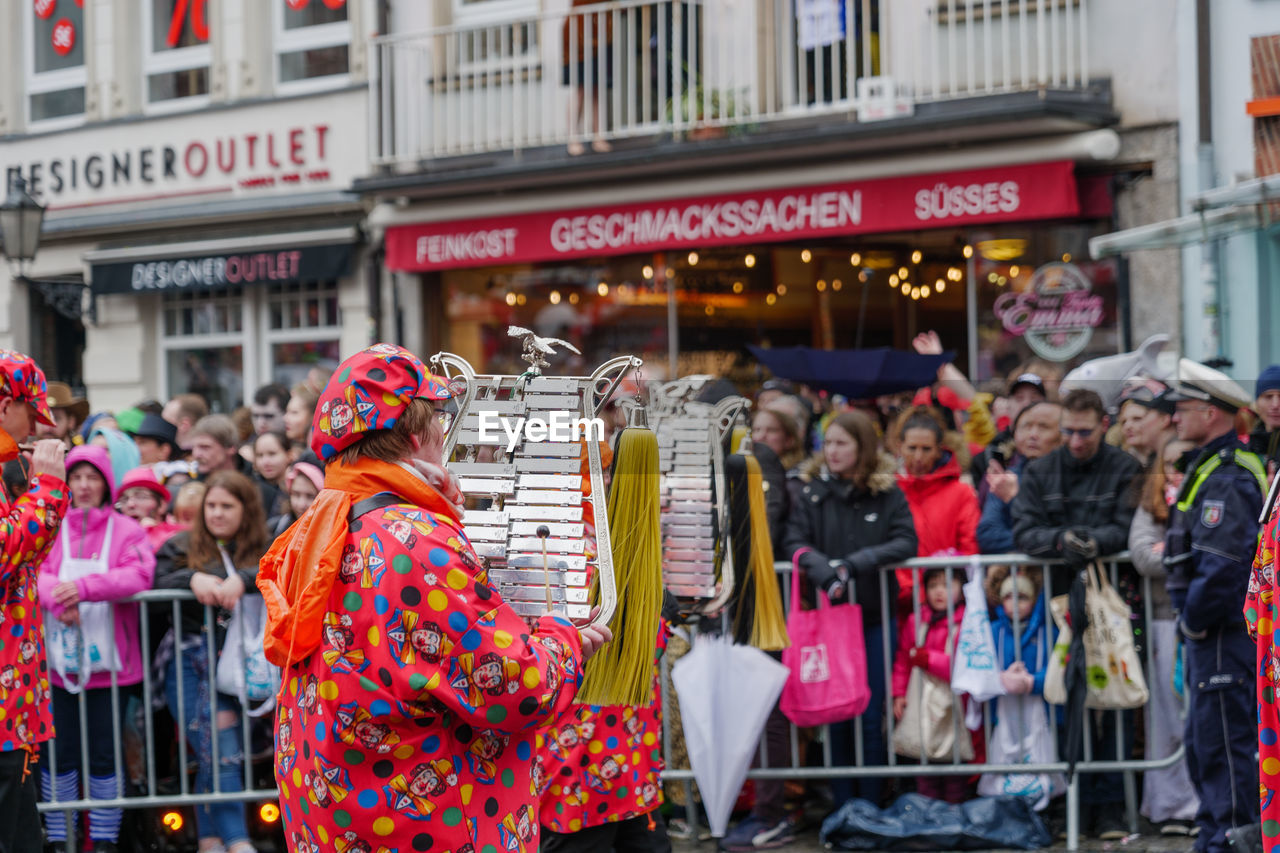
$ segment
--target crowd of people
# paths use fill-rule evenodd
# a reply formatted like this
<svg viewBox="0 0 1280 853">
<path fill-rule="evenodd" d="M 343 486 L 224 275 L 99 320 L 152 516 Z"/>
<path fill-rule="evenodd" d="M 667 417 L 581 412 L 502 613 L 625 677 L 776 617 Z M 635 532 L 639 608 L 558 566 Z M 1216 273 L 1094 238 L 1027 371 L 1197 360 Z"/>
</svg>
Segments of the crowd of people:
<svg viewBox="0 0 1280 853">
<path fill-rule="evenodd" d="M 18 353 L 0 352 L 0 453 L 6 489 L 0 670 L 0 806 L 16 809 L 43 800 L 116 800 L 134 780 L 121 778 L 119 721 L 129 718 L 145 678 L 177 721 L 196 768 L 192 792 L 243 790 L 242 702 L 217 688 L 210 670 L 238 601 L 264 591 L 266 655 L 284 671 L 273 752 L 287 838 L 292 850 L 373 849 L 369 841 L 393 835 L 416 849 L 537 849 L 540 823 L 546 850 L 582 849 L 583 832 L 615 823 L 633 825 L 648 850 L 670 849 L 660 816 L 661 718 L 654 707 L 569 709 L 586 659 L 609 638 L 607 629 L 576 630 L 557 615 L 529 621 L 487 604 L 496 594 L 461 531 L 462 496 L 441 457 L 447 384 L 400 348 L 379 345 L 292 389 L 266 385 L 237 413 L 211 415 L 203 398 L 189 394 L 100 413 Z M 1053 564 L 1044 569 L 996 565 L 986 573 L 986 603 L 1002 685 L 1009 696 L 1042 697 L 1057 632 L 1045 591 L 1065 595 L 1083 565 L 1128 550 L 1116 577 L 1149 672 L 1150 699 L 1142 711 L 1089 713 L 1093 755 L 1165 758 L 1186 742 L 1186 759 L 1142 777 L 1142 814 L 1167 834 L 1196 836 L 1197 851 L 1225 851 L 1227 830 L 1259 821 L 1254 645 L 1248 634 L 1271 629 L 1260 604 L 1248 625 L 1245 608 L 1265 495 L 1280 455 L 1280 366 L 1267 369 L 1249 395 L 1219 372 L 1183 360 L 1177 381 L 1129 380 L 1112 395 L 1083 387 L 1059 393 L 1059 377 L 1035 366 L 978 390 L 951 366 L 917 393 L 851 402 L 779 380 L 766 381 L 754 396 L 750 432 L 757 456 L 774 456 L 770 514 L 774 556 L 802 574 L 806 599 L 861 606 L 870 702 L 865 714 L 828 727 L 833 765 L 885 765 L 896 748 L 893 726 L 914 713 L 909 685 L 916 669 L 947 682 L 966 603 L 962 590 L 966 555 L 1022 552 Z M 749 812 L 720 843 L 725 850 L 769 849 L 792 841 L 810 798 L 888 800 L 901 779 L 832 779 L 828 789 L 760 779 Z M 1102 839 L 1123 838 L 1124 785 L 1118 772 L 1081 776 L 1082 830 Z M 200 853 L 251 852 L 244 804 L 220 799 L 195 810 Z M 28 853 L 77 832 L 63 812 L 48 812 L 42 830 L 23 823 L 0 827 L 0 850 Z M 83 821 L 94 850 L 112 853 L 119 839 L 121 810 L 100 807 Z M 920 776 L 918 792 L 953 803 L 975 796 L 977 777 Z M 788 721 L 775 709 L 762 736 L 770 765 L 790 762 Z M 149 612 L 129 598 L 147 588 L 189 590 L 195 599 Z M 959 752 L 980 764 L 987 754 L 980 717 Z M 955 558 L 952 571 L 899 568 L 916 556 Z M 155 647 L 143 652 L 140 623 L 147 618 Z M 1259 563 L 1253 594 L 1269 583 Z M 927 334 L 916 349 L 941 351 Z"/>
<path fill-rule="evenodd" d="M 885 712 L 900 721 L 908 711 L 908 677 L 915 667 L 947 681 L 952 670 L 955 638 L 967 604 L 960 591 L 966 555 L 1026 554 L 1054 563 L 1048 570 L 994 566 L 986 575 L 987 608 L 1006 694 L 1041 696 L 1057 631 L 1044 586 L 1065 597 L 1081 567 L 1100 557 L 1129 551 L 1131 560 L 1119 562 L 1117 587 L 1130 610 L 1136 647 L 1151 664 L 1149 701 L 1141 712 L 1088 712 L 1092 756 L 1163 759 L 1186 741 L 1186 760 L 1141 776 L 1141 813 L 1167 835 L 1194 836 L 1196 850 L 1226 850 L 1226 831 L 1258 822 L 1255 666 L 1244 604 L 1259 535 L 1258 520 L 1280 447 L 1280 366 L 1266 369 L 1250 395 L 1220 372 L 1183 359 L 1176 382 L 1137 377 L 1100 388 L 1079 387 L 1058 393 L 1060 375 L 1023 371 L 979 391 L 949 367 L 932 388 L 873 401 L 845 402 L 773 379 L 756 395 L 751 437 L 783 461 L 788 506 L 777 526 L 775 558 L 790 562 L 835 604 L 854 596 L 861 605 L 871 705 L 858 720 L 830 725 L 832 763 L 853 765 L 852 726 L 861 726 L 862 763 L 882 766 L 890 757 Z M 753 811 L 720 844 L 726 850 L 769 849 L 793 840 L 809 790 L 772 782 L 757 785 Z M 1126 837 L 1123 777 L 1118 773 L 1088 773 L 1081 777 L 1082 832 L 1107 841 Z M 977 776 L 920 776 L 917 791 L 956 803 L 974 796 Z M 854 795 L 882 803 L 887 794 L 882 779 L 832 781 L 833 806 Z M 785 718 L 775 713 L 764 736 L 770 766 L 790 762 Z M 883 571 L 911 556 L 956 558 L 950 580 L 944 569 Z M 983 729 L 963 732 L 966 753 L 984 759 Z M 894 585 L 889 613 L 880 606 L 882 582 Z M 881 665 L 884 643 L 892 643 L 890 678 Z M 916 342 L 921 353 L 940 349 L 928 334 Z M 1191 697 L 1185 721 L 1183 690 Z"/>
<path fill-rule="evenodd" d="M 0 359 L 9 417 L 0 424 L 10 440 L 36 439 L 33 455 L 1 447 L 10 539 L 5 547 L 5 621 L 15 620 L 16 655 L 0 657 L 0 693 L 4 715 L 0 762 L 22 759 L 24 780 L 37 778 L 43 801 L 113 800 L 138 793 L 143 763 L 128 735 L 140 710 L 142 680 L 148 679 L 173 719 L 186 724 L 184 739 L 197 768 L 192 791 L 211 792 L 215 773 L 222 792 L 243 791 L 245 751 L 237 699 L 210 689 L 209 649 L 221 650 L 231 611 L 254 586 L 259 562 L 271 541 L 305 512 L 323 487 L 323 467 L 308 447 L 320 376 L 290 389 L 270 384 L 258 390 L 251 405 L 228 415 L 211 413 L 203 397 L 183 393 L 164 403 L 149 400 L 116 412 L 95 412 L 63 382 L 46 382 L 28 357 L 6 352 Z M 252 851 L 244 803 L 224 801 L 195 810 L 201 853 Z M 89 811 L 84 829 L 95 851 L 115 851 L 121 833 L 122 809 L 99 808 Z M 190 590 L 196 599 L 182 603 L 178 625 L 161 607 L 146 611 L 130 597 L 152 588 Z M 78 832 L 63 811 L 50 811 L 34 837 L 59 847 Z M 141 622 L 150 618 L 154 646 L 143 655 Z M 6 837 L 0 843 L 4 851 L 41 849 Z M 0 800 L 24 795 L 0 777 Z M 0 834 L 32 829 L 15 821 Z M 33 566 L 29 577 L 16 570 L 25 560 Z M 205 605 L 214 609 L 213 622 L 206 622 Z M 56 454 L 61 464 L 41 466 Z"/>
</svg>

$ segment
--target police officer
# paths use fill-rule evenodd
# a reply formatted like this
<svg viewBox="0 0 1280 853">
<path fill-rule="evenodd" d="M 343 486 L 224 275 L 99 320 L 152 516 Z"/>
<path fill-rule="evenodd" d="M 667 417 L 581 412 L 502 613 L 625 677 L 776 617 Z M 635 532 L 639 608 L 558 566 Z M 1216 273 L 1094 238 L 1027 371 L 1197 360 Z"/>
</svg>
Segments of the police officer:
<svg viewBox="0 0 1280 853">
<path fill-rule="evenodd" d="M 1174 420 L 1179 438 L 1198 445 L 1186 458 L 1185 479 L 1170 517 L 1165 547 L 1168 586 L 1185 644 L 1185 681 L 1190 704 L 1185 736 L 1188 769 L 1199 797 L 1197 852 L 1216 853 L 1228 851 L 1227 830 L 1256 823 L 1259 813 L 1256 726 L 1253 673 L 1256 652 L 1241 615 L 1259 530 L 1258 519 L 1267 485 L 1262 461 L 1239 441 L 1234 426 L 1235 413 L 1252 402 L 1248 394 L 1223 373 L 1183 358 L 1171 397 L 1177 402 Z"/>
</svg>

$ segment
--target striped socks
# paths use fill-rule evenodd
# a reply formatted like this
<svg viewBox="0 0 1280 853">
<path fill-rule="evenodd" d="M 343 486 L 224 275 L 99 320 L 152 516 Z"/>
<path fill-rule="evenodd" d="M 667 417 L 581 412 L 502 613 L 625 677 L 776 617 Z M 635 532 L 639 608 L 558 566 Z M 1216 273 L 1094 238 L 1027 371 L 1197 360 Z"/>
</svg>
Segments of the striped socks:
<svg viewBox="0 0 1280 853">
<path fill-rule="evenodd" d="M 78 799 L 80 794 L 80 775 L 78 769 L 57 774 L 57 801 L 72 801 Z M 67 839 L 66 813 L 62 811 L 52 811 L 45 814 L 48 840 L 61 842 Z M 47 769 L 41 769 L 41 785 L 42 799 L 46 802 L 54 802 L 53 777 Z"/>
<path fill-rule="evenodd" d="M 92 809 L 89 813 L 89 837 L 95 841 L 117 841 L 122 821 L 122 810 L 118 808 Z M 102 776 L 90 775 L 89 790 L 90 798 L 94 800 L 110 800 L 120 798 L 123 794 L 115 773 Z"/>
<path fill-rule="evenodd" d="M 122 821 L 122 809 L 94 809 L 89 812 L 89 837 L 95 841 L 117 841 Z M 89 798 L 96 800 L 116 799 L 122 795 L 115 773 L 103 776 L 91 775 L 89 781 Z M 74 801 L 80 797 L 80 774 L 77 769 L 57 774 L 57 801 Z M 45 814 L 45 819 L 49 842 L 64 842 L 67 838 L 66 812 L 62 811 L 52 811 Z M 46 768 L 41 770 L 42 799 L 46 802 L 54 802 L 53 789 L 54 780 Z"/>
</svg>

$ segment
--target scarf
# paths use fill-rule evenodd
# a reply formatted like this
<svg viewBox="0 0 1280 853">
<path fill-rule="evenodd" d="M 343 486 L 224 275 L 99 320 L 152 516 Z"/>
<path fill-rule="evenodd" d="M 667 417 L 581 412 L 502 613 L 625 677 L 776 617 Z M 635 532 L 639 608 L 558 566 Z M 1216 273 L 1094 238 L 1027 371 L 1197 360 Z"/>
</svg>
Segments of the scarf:
<svg viewBox="0 0 1280 853">
<path fill-rule="evenodd" d="M 310 655 L 321 644 L 323 619 L 342 560 L 342 553 L 349 530 L 349 513 L 356 502 L 387 491 L 425 510 L 442 515 L 460 530 L 463 498 L 455 476 L 440 466 L 422 462 L 392 463 L 364 457 L 348 465 L 337 459 L 329 463 L 325 473 L 324 486 L 310 508 L 274 542 L 261 561 L 257 582 L 268 611 L 264 645 L 266 657 L 277 666 L 286 667 Z"/>
</svg>

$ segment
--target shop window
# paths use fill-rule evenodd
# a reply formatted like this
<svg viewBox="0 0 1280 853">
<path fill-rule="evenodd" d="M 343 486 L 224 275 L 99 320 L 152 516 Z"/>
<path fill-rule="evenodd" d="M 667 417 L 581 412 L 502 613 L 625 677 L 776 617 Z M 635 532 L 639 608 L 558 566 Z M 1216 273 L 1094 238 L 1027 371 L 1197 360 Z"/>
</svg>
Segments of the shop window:
<svg viewBox="0 0 1280 853">
<path fill-rule="evenodd" d="M 25 29 L 28 61 L 26 65 L 26 101 L 28 123 L 42 127 L 47 123 L 74 123 L 84 117 L 86 84 L 82 0 L 28 0 L 24 4 L 26 23 Z"/>
<path fill-rule="evenodd" d="M 147 49 L 144 59 L 145 90 L 147 103 L 154 105 L 192 106 L 204 101 L 210 94 L 209 0 L 147 0 L 143 3 Z"/>
<path fill-rule="evenodd" d="M 317 370 L 325 377 L 338 365 L 341 322 L 336 281 L 327 281 L 163 295 L 160 345 L 164 387 L 168 396 L 189 392 L 204 395 L 214 411 L 230 413 L 261 385 L 275 381 L 290 387 Z"/>
<path fill-rule="evenodd" d="M 341 332 L 341 319 L 336 282 L 288 284 L 268 292 L 266 341 L 271 381 L 290 387 L 306 379 L 313 370 L 328 376 L 340 362 L 339 340 Z"/>
<path fill-rule="evenodd" d="M 285 89 L 313 88 L 306 81 L 322 81 L 318 84 L 326 87 L 346 82 L 349 71 L 349 49 L 351 33 L 347 0 L 274 0 L 276 70 L 278 83 Z"/>
</svg>

